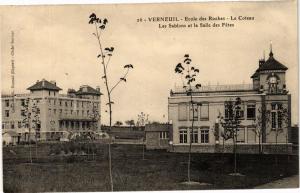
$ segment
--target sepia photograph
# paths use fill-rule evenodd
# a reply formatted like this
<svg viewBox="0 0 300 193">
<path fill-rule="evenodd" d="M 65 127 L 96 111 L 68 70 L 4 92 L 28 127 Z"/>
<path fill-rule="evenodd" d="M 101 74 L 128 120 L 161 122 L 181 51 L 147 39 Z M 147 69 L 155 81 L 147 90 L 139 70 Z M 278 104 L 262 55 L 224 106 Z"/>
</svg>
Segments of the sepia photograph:
<svg viewBox="0 0 300 193">
<path fill-rule="evenodd" d="M 2 138 L 2 175 L 3 193 L 140 191 L 239 190 L 286 189 L 299 191 L 299 123 L 298 14 L 298 0 L 293 0 L 279 1 L 233 1 L 193 2 L 128 3 L 84 4 L 0 5 L 1 112 Z"/>
</svg>

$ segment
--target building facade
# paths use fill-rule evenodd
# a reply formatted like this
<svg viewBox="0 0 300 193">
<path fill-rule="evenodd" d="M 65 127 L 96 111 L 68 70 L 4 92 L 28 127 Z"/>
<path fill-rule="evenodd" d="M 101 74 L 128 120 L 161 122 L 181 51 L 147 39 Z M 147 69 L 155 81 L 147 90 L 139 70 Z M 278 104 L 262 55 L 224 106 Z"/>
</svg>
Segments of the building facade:
<svg viewBox="0 0 300 193">
<path fill-rule="evenodd" d="M 169 145 L 169 137 L 172 130 L 172 125 L 168 123 L 151 123 L 145 125 L 145 135 L 146 141 L 145 139 L 146 149 L 168 149 Z"/>
<path fill-rule="evenodd" d="M 9 131 L 14 131 L 18 133 L 20 141 L 29 139 L 29 135 L 31 139 L 37 137 L 38 140 L 58 140 L 69 133 L 76 132 L 82 133 L 98 131 L 101 129 L 100 102 L 100 88 L 95 89 L 87 85 L 83 85 L 76 91 L 73 89 L 69 89 L 67 94 L 61 94 L 59 93 L 61 89 L 56 84 L 56 82 L 43 79 L 43 80 L 37 82 L 27 89 L 31 92 L 27 94 L 6 95 L 2 95 L 2 133 Z"/>
<path fill-rule="evenodd" d="M 227 118 L 226 102 L 233 101 L 238 97 L 241 99 L 240 124 L 237 133 L 237 145 L 240 150 L 247 153 L 256 152 L 260 141 L 266 152 L 272 153 L 272 147 L 281 145 L 285 148 L 288 144 L 289 134 L 288 130 L 291 124 L 291 96 L 288 92 L 286 87 L 285 76 L 287 67 L 282 64 L 275 59 L 271 49 L 268 60 L 259 60 L 259 64 L 258 68 L 252 76 L 253 83 L 248 85 L 244 84 L 240 85 L 223 85 L 205 86 L 198 88 L 194 88 L 192 94 L 194 103 L 199 104 L 194 109 L 194 117 L 192 117 L 193 111 L 191 107 L 190 98 L 183 88 L 175 88 L 175 90 L 171 90 L 168 100 L 168 107 L 169 121 L 173 123 L 173 131 L 170 137 L 171 143 L 173 144 L 171 149 L 178 152 L 187 152 L 190 142 L 193 135 L 192 151 L 197 152 L 219 152 L 223 143 L 223 152 L 225 145 L 227 150 L 232 152 L 233 139 L 224 140 L 221 133 L 222 128 L 216 130 L 216 127 L 222 126 L 219 123 L 221 117 Z M 191 131 L 192 119 L 194 119 L 194 129 L 192 135 Z M 286 115 L 281 114 L 282 109 L 286 109 Z M 256 126 L 259 121 L 261 122 L 260 127 Z"/>
</svg>

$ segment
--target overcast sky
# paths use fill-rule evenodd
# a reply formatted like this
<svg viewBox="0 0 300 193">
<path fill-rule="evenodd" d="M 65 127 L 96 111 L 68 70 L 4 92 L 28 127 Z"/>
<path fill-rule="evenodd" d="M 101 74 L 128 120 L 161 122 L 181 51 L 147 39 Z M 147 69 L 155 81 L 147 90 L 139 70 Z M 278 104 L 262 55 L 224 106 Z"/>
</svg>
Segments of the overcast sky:
<svg viewBox="0 0 300 193">
<path fill-rule="evenodd" d="M 114 108 L 113 115 L 113 122 L 120 120 L 137 119 L 137 114 L 143 112 L 149 115 L 151 121 L 167 121 L 167 100 L 170 90 L 180 83 L 179 78 L 174 72 L 175 65 L 182 60 L 184 54 L 188 53 L 200 70 L 199 82 L 204 85 L 211 84 L 233 84 L 252 83 L 250 77 L 258 67 L 258 60 L 263 57 L 263 50 L 268 56 L 270 40 L 273 42 L 274 57 L 289 68 L 286 75 L 287 87 L 292 95 L 292 123 L 298 123 L 298 85 L 296 0 L 285 2 L 234 3 L 164 4 L 130 5 L 50 6 L 0 7 L 2 25 L 1 30 L 1 66 L 2 92 L 10 93 L 10 62 L 11 58 L 10 51 L 11 31 L 15 32 L 15 64 L 16 68 L 15 93 L 26 93 L 29 86 L 44 78 L 48 80 L 56 80 L 58 86 L 62 88 L 62 93 L 66 93 L 68 88 L 78 89 L 80 85 L 87 84 L 95 87 L 99 85 L 104 94 L 105 88 L 101 78 L 102 74 L 102 69 L 97 58 L 98 52 L 97 42 L 93 35 L 94 27 L 88 24 L 88 17 L 93 11 L 100 17 L 106 17 L 109 22 L 103 36 L 104 47 L 116 47 L 109 67 L 111 84 L 118 80 L 123 71 L 123 64 L 134 64 L 134 69 L 129 74 L 126 84 L 122 84 L 113 93 Z M 234 28 L 202 28 L 158 29 L 158 23 L 136 23 L 137 19 L 158 16 L 196 17 L 221 16 L 246 16 L 255 17 L 254 21 L 237 21 Z M 107 99 L 105 95 L 102 99 L 102 121 L 107 124 L 108 118 L 105 104 Z"/>
</svg>

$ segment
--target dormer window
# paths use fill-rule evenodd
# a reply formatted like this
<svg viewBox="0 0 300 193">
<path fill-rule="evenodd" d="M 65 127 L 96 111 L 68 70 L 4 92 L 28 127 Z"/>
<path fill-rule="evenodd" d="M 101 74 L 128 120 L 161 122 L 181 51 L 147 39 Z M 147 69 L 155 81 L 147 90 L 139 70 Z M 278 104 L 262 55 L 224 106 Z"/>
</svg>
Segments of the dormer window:
<svg viewBox="0 0 300 193">
<path fill-rule="evenodd" d="M 278 79 L 274 74 L 273 72 L 268 81 L 269 87 L 269 93 L 277 93 Z"/>
</svg>

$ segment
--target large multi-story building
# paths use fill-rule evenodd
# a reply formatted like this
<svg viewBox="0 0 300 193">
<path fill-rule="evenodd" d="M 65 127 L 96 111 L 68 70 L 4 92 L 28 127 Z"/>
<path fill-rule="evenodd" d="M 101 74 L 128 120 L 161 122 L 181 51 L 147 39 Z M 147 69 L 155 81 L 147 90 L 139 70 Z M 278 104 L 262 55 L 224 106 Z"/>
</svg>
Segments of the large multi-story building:
<svg viewBox="0 0 300 193">
<path fill-rule="evenodd" d="M 93 132 L 101 129 L 100 118 L 100 97 L 101 95 L 99 87 L 95 89 L 87 85 L 81 86 L 78 91 L 71 89 L 68 90 L 67 94 L 61 94 L 58 92 L 62 89 L 57 86 L 55 81 L 48 81 L 44 79 L 27 88 L 31 92 L 27 94 L 6 95 L 2 95 L 2 133 L 10 131 L 15 131 L 18 135 L 18 141 L 24 140 L 28 140 L 28 134 L 30 131 L 30 136 L 36 137 L 40 140 L 50 140 L 62 138 L 65 132 L 78 132 L 82 133 L 87 132 Z"/>
<path fill-rule="evenodd" d="M 216 132 L 215 127 L 222 115 L 226 119 L 227 114 L 226 101 L 235 100 L 238 96 L 242 101 L 240 113 L 240 125 L 237 132 L 237 142 L 240 150 L 251 151 L 256 151 L 260 139 L 264 146 L 266 152 L 268 147 L 272 149 L 276 143 L 277 147 L 281 144 L 284 149 L 287 145 L 289 134 L 288 129 L 291 124 L 291 96 L 288 92 L 286 86 L 286 71 L 288 68 L 276 60 L 271 49 L 268 60 L 259 60 L 259 64 L 258 68 L 252 76 L 253 83 L 248 85 L 244 84 L 240 85 L 226 85 L 204 86 L 197 89 L 194 88 L 192 94 L 193 98 L 193 102 L 199 104 L 194 109 L 194 117 L 192 117 L 193 112 L 191 107 L 190 98 L 187 93 L 183 88 L 175 88 L 175 90 L 171 90 L 168 100 L 168 108 L 169 120 L 173 125 L 173 130 L 170 136 L 170 144 L 172 144 L 172 150 L 184 152 L 188 151 L 189 144 L 192 137 L 191 131 L 192 119 L 194 119 L 194 123 L 192 151 L 199 152 L 217 152 L 220 147 L 223 143 L 230 147 L 233 143 L 233 139 L 225 140 L 221 137 L 220 132 Z M 281 112 L 283 108 L 287 110 L 287 117 L 284 123 Z M 255 126 L 261 116 L 261 131 Z M 268 115 L 260 112 L 269 112 Z"/>
</svg>

